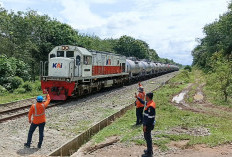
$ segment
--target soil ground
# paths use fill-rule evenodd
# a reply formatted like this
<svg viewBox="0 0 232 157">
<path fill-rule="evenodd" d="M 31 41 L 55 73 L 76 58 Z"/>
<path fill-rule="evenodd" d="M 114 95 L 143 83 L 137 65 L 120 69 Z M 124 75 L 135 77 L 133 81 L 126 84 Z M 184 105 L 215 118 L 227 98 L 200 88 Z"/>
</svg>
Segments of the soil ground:
<svg viewBox="0 0 232 157">
<path fill-rule="evenodd" d="M 226 157 L 231 157 L 232 155 L 232 144 L 230 144 L 214 147 L 211 148 L 205 145 L 196 145 L 190 148 L 184 149 L 183 150 L 184 145 L 185 147 L 186 141 L 182 141 L 178 142 L 171 142 L 170 145 L 170 150 L 166 152 L 163 152 L 159 151 L 157 147 L 154 147 L 154 155 L 152 156 L 169 157 L 217 157 L 221 157 L 219 156 Z M 89 153 L 85 154 L 80 155 L 80 154 L 73 155 L 73 157 L 76 156 L 76 157 L 80 156 L 89 157 L 139 157 L 143 154 L 143 150 L 147 148 L 145 146 L 133 145 L 134 144 L 126 145 L 121 143 L 117 143 L 112 145 L 111 145 L 98 150 L 92 153 L 88 154 Z"/>
</svg>

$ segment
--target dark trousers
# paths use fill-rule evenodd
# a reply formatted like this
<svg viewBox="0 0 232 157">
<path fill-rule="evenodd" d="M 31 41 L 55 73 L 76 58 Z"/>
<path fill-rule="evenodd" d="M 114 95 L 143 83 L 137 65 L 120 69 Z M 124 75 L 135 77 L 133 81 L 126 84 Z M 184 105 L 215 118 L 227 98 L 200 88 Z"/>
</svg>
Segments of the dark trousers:
<svg viewBox="0 0 232 157">
<path fill-rule="evenodd" d="M 143 122 L 143 111 L 144 107 L 139 107 L 141 108 L 136 108 L 136 115 L 137 119 L 136 124 L 142 124 Z"/>
<path fill-rule="evenodd" d="M 31 123 L 30 128 L 28 134 L 27 145 L 31 146 L 30 145 L 32 140 L 32 136 L 36 128 L 39 127 L 39 141 L 38 145 L 42 145 L 44 134 L 44 130 L 45 122 L 43 123 L 37 124 Z"/>
<path fill-rule="evenodd" d="M 148 154 L 152 154 L 153 153 L 152 140 L 151 133 L 152 127 L 148 127 L 147 125 L 146 132 L 144 132 L 144 137 L 146 141 L 147 145 L 147 150 Z"/>
</svg>

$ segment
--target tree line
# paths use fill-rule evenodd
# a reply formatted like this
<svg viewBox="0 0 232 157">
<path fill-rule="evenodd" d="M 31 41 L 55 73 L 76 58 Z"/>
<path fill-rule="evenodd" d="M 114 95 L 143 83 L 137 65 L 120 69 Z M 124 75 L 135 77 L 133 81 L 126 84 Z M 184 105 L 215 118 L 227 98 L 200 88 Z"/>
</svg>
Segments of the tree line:
<svg viewBox="0 0 232 157">
<path fill-rule="evenodd" d="M 145 58 L 157 61 L 161 61 L 169 63 L 174 63 L 172 60 L 162 59 L 159 57 L 154 49 L 150 49 L 148 44 L 144 41 L 128 36 L 124 35 L 118 39 L 101 39 L 98 37 L 84 34 L 80 34 L 77 30 L 73 29 L 70 25 L 62 23 L 45 15 L 40 15 L 35 11 L 31 10 L 26 12 L 22 12 L 20 11 L 16 13 L 12 11 L 9 12 L 3 8 L 0 8 L 0 39 L 1 43 L 0 45 L 1 53 L 5 54 L 9 57 L 13 56 L 21 59 L 32 66 L 38 62 L 38 59 L 43 60 L 47 60 L 47 55 L 55 46 L 65 44 L 76 45 L 84 47 L 88 49 L 92 49 L 101 51 L 105 51 L 118 53 L 127 56 L 134 56 L 140 58 Z"/>
<path fill-rule="evenodd" d="M 198 39 L 198 44 L 192 52 L 193 60 L 193 65 L 201 69 L 208 74 L 208 79 L 207 83 L 209 84 L 213 91 L 217 92 L 217 94 L 224 96 L 225 102 L 232 98 L 232 2 L 228 6 L 228 11 L 222 15 L 218 19 L 211 23 L 204 26 L 203 30 L 205 37 L 201 39 Z"/>
<path fill-rule="evenodd" d="M 13 81 L 7 82 L 8 78 L 16 76 L 22 77 L 24 81 L 31 80 L 36 80 L 36 78 L 39 74 L 39 67 L 40 61 L 44 61 L 48 59 L 48 54 L 55 46 L 62 45 L 77 45 L 89 49 L 116 53 L 124 55 L 128 57 L 132 56 L 141 59 L 148 59 L 159 62 L 165 63 L 176 64 L 173 60 L 162 58 L 160 58 L 155 50 L 150 48 L 146 42 L 126 35 L 122 36 L 118 39 L 106 38 L 108 39 L 102 39 L 97 36 L 93 35 L 82 34 L 80 33 L 69 25 L 61 22 L 46 15 L 40 15 L 35 11 L 31 10 L 24 12 L 20 11 L 16 12 L 6 10 L 0 6 L 0 76 L 0 86 Z M 21 74 L 15 71 L 20 71 L 20 69 L 15 68 L 15 63 L 17 63 L 16 67 L 20 67 L 22 70 L 26 70 L 28 74 Z M 20 66 L 22 62 L 24 66 Z M 12 70 L 5 70 L 10 68 Z"/>
</svg>

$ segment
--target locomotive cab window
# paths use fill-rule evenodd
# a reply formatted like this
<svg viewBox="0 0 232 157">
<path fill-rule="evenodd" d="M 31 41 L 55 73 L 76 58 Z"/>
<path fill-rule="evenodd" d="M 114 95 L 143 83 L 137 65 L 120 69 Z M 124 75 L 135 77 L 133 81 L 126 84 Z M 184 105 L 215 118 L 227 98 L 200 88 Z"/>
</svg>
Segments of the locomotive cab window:
<svg viewBox="0 0 232 157">
<path fill-rule="evenodd" d="M 57 56 L 54 54 L 50 54 L 50 58 L 53 58 Z"/>
<path fill-rule="evenodd" d="M 92 63 L 92 57 L 90 56 L 84 56 L 84 64 L 87 65 L 91 65 Z"/>
<path fill-rule="evenodd" d="M 57 57 L 64 57 L 64 51 L 57 51 Z"/>
<path fill-rule="evenodd" d="M 74 51 L 66 51 L 66 57 L 71 58 L 69 57 L 74 57 Z"/>
<path fill-rule="evenodd" d="M 78 65 L 79 66 L 81 61 L 81 57 L 78 55 L 76 57 L 76 65 Z"/>
</svg>

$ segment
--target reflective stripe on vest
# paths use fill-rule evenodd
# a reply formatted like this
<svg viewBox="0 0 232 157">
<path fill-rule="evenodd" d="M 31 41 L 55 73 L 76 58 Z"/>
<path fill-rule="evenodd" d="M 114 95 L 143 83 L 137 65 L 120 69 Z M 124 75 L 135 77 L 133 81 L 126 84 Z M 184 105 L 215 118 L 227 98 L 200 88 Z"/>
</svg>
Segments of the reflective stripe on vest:
<svg viewBox="0 0 232 157">
<path fill-rule="evenodd" d="M 147 116 L 149 118 L 155 118 L 155 116 L 149 116 L 148 114 L 144 113 L 144 116 Z"/>
<path fill-rule="evenodd" d="M 41 116 L 45 114 L 45 107 L 43 103 L 42 105 L 44 110 L 41 114 L 37 114 L 37 111 L 36 104 L 34 104 L 35 112 L 36 113 L 32 116 L 38 117 Z"/>
</svg>

